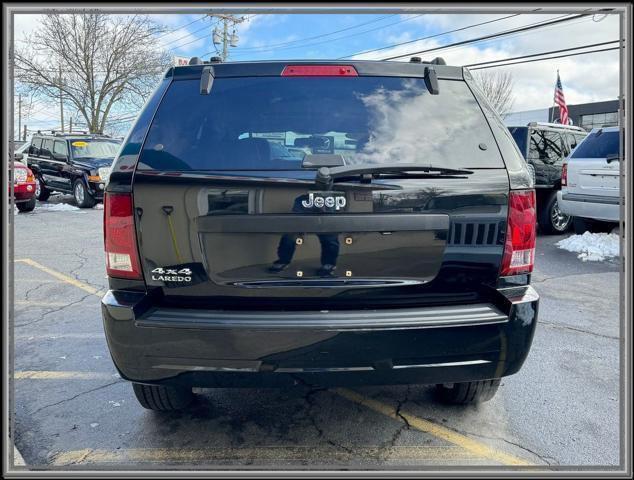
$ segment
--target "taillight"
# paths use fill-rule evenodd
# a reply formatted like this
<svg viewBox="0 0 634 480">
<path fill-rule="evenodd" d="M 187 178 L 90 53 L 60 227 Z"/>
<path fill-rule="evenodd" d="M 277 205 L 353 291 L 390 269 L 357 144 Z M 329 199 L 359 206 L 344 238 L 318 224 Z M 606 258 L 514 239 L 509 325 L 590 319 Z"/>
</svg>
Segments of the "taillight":
<svg viewBox="0 0 634 480">
<path fill-rule="evenodd" d="M 534 190 L 526 190 L 522 191 L 510 191 L 509 196 L 508 215 L 506 237 L 501 272 L 501 276 L 529 273 L 533 270 L 536 235 L 536 198 Z"/>
<path fill-rule="evenodd" d="M 355 67 L 347 65 L 286 65 L 280 76 L 358 76 L 358 74 Z"/>
<path fill-rule="evenodd" d="M 29 183 L 31 183 L 35 182 L 35 178 L 33 173 L 30 168 L 29 170 L 27 167 L 27 177 L 26 181 Z"/>
<path fill-rule="evenodd" d="M 104 196 L 104 239 L 108 276 L 132 279 L 142 279 L 142 275 L 137 247 L 133 214 L 132 194 L 112 193 L 106 192 Z"/>
<path fill-rule="evenodd" d="M 567 162 L 564 162 L 562 167 L 561 180 L 561 186 L 567 186 Z"/>
<path fill-rule="evenodd" d="M 14 182 L 15 184 L 22 183 L 26 182 L 28 177 L 27 169 L 24 167 L 15 167 L 14 170 Z"/>
</svg>

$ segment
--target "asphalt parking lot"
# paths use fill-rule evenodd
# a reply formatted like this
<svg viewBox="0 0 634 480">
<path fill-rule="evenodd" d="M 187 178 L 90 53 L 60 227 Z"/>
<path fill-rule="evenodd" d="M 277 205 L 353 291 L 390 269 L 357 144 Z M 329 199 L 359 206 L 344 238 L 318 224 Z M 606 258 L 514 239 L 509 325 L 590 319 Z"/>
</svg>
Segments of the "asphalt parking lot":
<svg viewBox="0 0 634 480">
<path fill-rule="evenodd" d="M 102 211 L 95 209 L 59 211 L 39 206 L 32 214 L 15 215 L 14 320 L 14 439 L 26 465 L 32 468 L 70 467 L 79 469 L 248 468 L 417 468 L 466 465 L 619 466 L 619 261 L 583 262 L 554 244 L 564 236 L 539 237 L 534 284 L 541 296 L 540 320 L 529 358 L 520 373 L 503 379 L 498 395 L 485 405 L 447 408 L 434 402 L 432 386 L 391 386 L 348 389 L 275 389 L 205 390 L 191 411 L 160 415 L 138 406 L 129 384 L 118 377 L 110 358 L 101 326 L 100 298 L 107 287 L 103 256 Z M 50 202 L 71 201 L 69 197 L 52 197 Z"/>
</svg>

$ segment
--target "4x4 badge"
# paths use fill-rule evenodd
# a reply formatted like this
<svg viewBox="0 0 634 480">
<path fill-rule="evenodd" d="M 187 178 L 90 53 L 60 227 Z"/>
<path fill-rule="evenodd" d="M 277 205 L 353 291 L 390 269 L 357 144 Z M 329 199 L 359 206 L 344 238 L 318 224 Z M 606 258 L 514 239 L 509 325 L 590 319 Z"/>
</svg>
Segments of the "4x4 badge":
<svg viewBox="0 0 634 480">
<path fill-rule="evenodd" d="M 152 280 L 156 281 L 173 282 L 191 282 L 192 278 L 191 277 L 192 272 L 190 268 L 174 269 L 158 267 L 151 271 L 152 273 Z"/>
</svg>

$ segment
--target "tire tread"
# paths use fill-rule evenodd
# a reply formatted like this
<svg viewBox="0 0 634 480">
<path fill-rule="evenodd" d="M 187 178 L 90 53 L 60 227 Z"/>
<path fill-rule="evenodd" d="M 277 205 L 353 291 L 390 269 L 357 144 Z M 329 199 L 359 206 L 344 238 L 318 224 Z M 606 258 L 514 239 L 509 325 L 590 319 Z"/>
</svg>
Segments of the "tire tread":
<svg viewBox="0 0 634 480">
<path fill-rule="evenodd" d="M 133 388 L 135 395 L 141 406 L 147 409 L 159 411 L 171 411 L 183 409 L 189 405 L 194 397 L 192 391 L 183 387 L 176 387 L 160 385 L 149 385 L 133 383 Z"/>
<path fill-rule="evenodd" d="M 437 385 L 437 393 L 439 398 L 443 403 L 464 405 L 474 403 L 486 402 L 492 399 L 497 391 L 500 383 L 500 379 L 490 379 L 477 381 L 458 383 L 454 383 L 452 387 L 447 387 L 442 384 Z"/>
</svg>

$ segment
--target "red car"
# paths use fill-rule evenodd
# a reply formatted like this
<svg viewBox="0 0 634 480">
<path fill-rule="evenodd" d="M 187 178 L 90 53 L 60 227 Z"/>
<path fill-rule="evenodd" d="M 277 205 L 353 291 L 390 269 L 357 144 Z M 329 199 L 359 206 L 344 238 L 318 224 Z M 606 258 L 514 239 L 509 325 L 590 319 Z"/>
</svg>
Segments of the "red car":
<svg viewBox="0 0 634 480">
<path fill-rule="evenodd" d="M 35 208 L 36 202 L 35 193 L 36 195 L 36 180 L 32 172 L 27 166 L 20 162 L 14 161 L 14 200 L 17 207 L 20 212 L 27 212 L 31 211 Z"/>
</svg>

